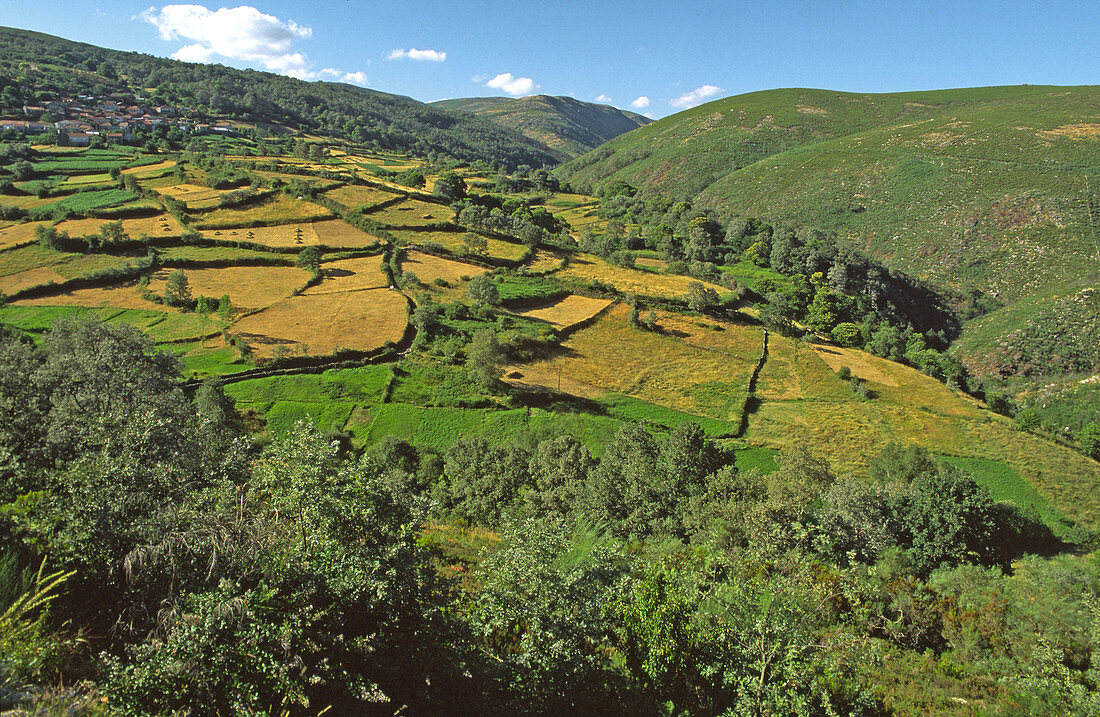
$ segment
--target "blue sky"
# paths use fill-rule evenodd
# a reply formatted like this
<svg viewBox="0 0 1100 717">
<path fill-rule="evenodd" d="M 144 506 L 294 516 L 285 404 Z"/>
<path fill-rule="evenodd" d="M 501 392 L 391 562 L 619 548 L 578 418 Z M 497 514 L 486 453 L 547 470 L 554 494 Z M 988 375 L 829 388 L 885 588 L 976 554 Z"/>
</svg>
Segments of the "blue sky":
<svg viewBox="0 0 1100 717">
<path fill-rule="evenodd" d="M 95 0 L 39 2 L 0 0 L 0 25 L 32 29 L 106 47 L 280 72 L 308 79 L 335 79 L 429 101 L 443 98 L 544 93 L 604 102 L 660 117 L 717 97 L 779 87 L 811 87 L 863 92 L 878 92 L 1009 84 L 1097 84 L 1100 61 L 1100 2 L 1070 2 L 838 0 L 730 1 L 656 3 L 588 0 L 431 2 L 411 0 L 253 0 L 185 4 Z"/>
</svg>

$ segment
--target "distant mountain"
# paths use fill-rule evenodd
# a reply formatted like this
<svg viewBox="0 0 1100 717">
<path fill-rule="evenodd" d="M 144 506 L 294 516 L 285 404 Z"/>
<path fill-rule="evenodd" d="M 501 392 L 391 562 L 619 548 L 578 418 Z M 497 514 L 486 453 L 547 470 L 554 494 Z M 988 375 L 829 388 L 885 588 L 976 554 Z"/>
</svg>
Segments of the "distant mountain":
<svg viewBox="0 0 1100 717">
<path fill-rule="evenodd" d="M 439 153 L 465 161 L 483 160 L 513 168 L 519 165 L 550 166 L 565 156 L 513 130 L 468 113 L 455 113 L 408 98 L 340 83 L 306 82 L 271 73 L 235 69 L 219 65 L 188 63 L 136 53 L 112 50 L 25 30 L 0 27 L 0 112 L 13 114 L 39 90 L 75 95 L 119 93 L 192 108 L 211 115 L 342 137 L 422 157 Z"/>
<path fill-rule="evenodd" d="M 516 131 L 570 157 L 575 157 L 619 136 L 653 121 L 643 116 L 607 105 L 583 102 L 570 97 L 536 95 L 517 99 L 497 97 L 453 99 L 439 101 L 429 104 L 446 110 L 470 113 L 484 117 L 502 126 Z"/>
<path fill-rule="evenodd" d="M 666 118 L 618 138 L 554 171 L 582 190 L 591 191 L 613 179 L 626 181 L 643 197 L 659 194 L 692 201 L 727 218 L 742 216 L 830 230 L 888 264 L 944 288 L 980 291 L 1005 306 L 967 328 L 958 349 L 972 368 L 986 375 L 1029 375 L 1100 372 L 1100 106 L 1100 87 L 1014 86 L 887 94 L 860 94 L 804 89 L 773 90 L 725 98 Z"/>
</svg>

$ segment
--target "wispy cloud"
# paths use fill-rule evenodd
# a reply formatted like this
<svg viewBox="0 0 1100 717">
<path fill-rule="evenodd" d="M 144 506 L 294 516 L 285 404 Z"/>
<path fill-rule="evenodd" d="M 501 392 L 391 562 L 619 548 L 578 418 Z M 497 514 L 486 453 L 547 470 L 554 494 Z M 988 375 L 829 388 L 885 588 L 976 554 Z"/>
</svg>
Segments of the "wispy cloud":
<svg viewBox="0 0 1100 717">
<path fill-rule="evenodd" d="M 721 88 L 713 85 L 703 85 L 668 102 L 672 106 L 681 109 L 687 109 L 699 105 L 707 99 L 716 95 L 722 92 Z"/>
<path fill-rule="evenodd" d="M 208 62 L 221 58 L 252 64 L 273 72 L 307 80 L 328 77 L 364 85 L 367 77 L 361 72 L 346 72 L 332 68 L 315 71 L 307 56 L 293 47 L 296 41 L 312 38 L 313 30 L 290 20 L 283 20 L 246 5 L 215 10 L 197 4 L 171 4 L 159 8 L 151 7 L 134 17 L 152 24 L 163 40 L 188 42 L 171 55 L 176 59 L 191 62 Z"/>
<path fill-rule="evenodd" d="M 646 96 L 640 96 L 630 103 L 630 106 L 634 109 L 644 109 L 649 107 L 650 103 L 650 99 Z"/>
<path fill-rule="evenodd" d="M 611 103 L 613 99 L 606 94 L 602 93 L 593 100 L 598 103 Z"/>
<path fill-rule="evenodd" d="M 539 87 L 531 78 L 523 77 L 516 77 L 509 73 L 501 73 L 486 82 L 486 86 L 492 88 L 500 90 L 514 97 L 518 97 L 530 94 Z"/>
<path fill-rule="evenodd" d="M 387 59 L 391 60 L 408 59 L 422 61 L 442 62 L 446 60 L 447 52 L 442 52 L 434 50 L 419 50 L 415 48 L 411 48 L 407 50 L 403 49 L 394 49 L 388 54 Z"/>
</svg>

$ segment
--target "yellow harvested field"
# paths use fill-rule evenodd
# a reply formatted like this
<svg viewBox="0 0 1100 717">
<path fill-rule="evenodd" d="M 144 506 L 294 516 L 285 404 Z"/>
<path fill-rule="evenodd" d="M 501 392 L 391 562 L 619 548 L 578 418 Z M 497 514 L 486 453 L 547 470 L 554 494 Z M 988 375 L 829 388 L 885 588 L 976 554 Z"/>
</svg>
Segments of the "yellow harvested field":
<svg viewBox="0 0 1100 717">
<path fill-rule="evenodd" d="M 184 269 L 193 297 L 201 295 L 215 299 L 228 294 L 234 306 L 243 312 L 253 311 L 267 307 L 289 296 L 307 282 L 309 275 L 305 270 L 294 267 L 236 266 L 223 268 Z M 153 274 L 148 290 L 157 294 L 163 294 L 168 276 L 176 269 L 164 268 Z"/>
<path fill-rule="evenodd" d="M 417 251 L 408 251 L 401 263 L 401 270 L 413 272 L 421 282 L 431 283 L 438 279 L 443 279 L 449 282 L 456 282 L 461 281 L 463 276 L 472 277 L 486 272 L 487 268 L 443 258 Z"/>
<path fill-rule="evenodd" d="M 454 213 L 450 206 L 435 204 L 413 199 L 408 199 L 402 202 L 367 215 L 370 219 L 393 226 L 423 226 L 429 224 L 453 221 Z"/>
<path fill-rule="evenodd" d="M 371 187 L 356 185 L 347 185 L 328 191 L 324 195 L 350 208 L 354 208 L 373 205 L 393 199 L 400 195 Z"/>
<path fill-rule="evenodd" d="M 586 297 L 570 294 L 549 304 L 533 309 L 517 313 L 528 318 L 546 322 L 558 329 L 565 329 L 591 318 L 611 305 L 611 300 Z"/>
<path fill-rule="evenodd" d="M 527 263 L 528 269 L 535 272 L 547 272 L 560 269 L 565 256 L 543 249 L 536 250 L 533 260 Z"/>
<path fill-rule="evenodd" d="M 35 230 L 37 226 L 50 224 L 50 222 L 30 222 L 26 223 L 13 225 L 0 230 L 0 249 L 17 246 L 23 244 L 35 241 Z"/>
<path fill-rule="evenodd" d="M 375 289 L 388 289 L 389 284 L 381 268 L 382 256 L 349 259 L 327 262 L 322 265 L 322 282 L 304 291 L 303 295 L 316 295 Z"/>
<path fill-rule="evenodd" d="M 638 270 L 614 266 L 593 255 L 579 253 L 570 263 L 569 267 L 561 272 L 563 276 L 571 276 L 589 282 L 598 281 L 610 285 L 627 294 L 647 295 L 665 298 L 682 298 L 687 294 L 689 285 L 697 280 L 691 277 L 676 275 L 660 275 Z M 700 282 L 721 294 L 728 293 L 723 287 L 707 282 Z"/>
<path fill-rule="evenodd" d="M 33 195 L 18 195 L 14 196 L 8 195 L 0 195 L 0 206 L 16 207 L 22 209 L 31 209 L 60 200 L 56 197 L 51 197 L 39 198 Z"/>
<path fill-rule="evenodd" d="M 466 248 L 462 241 L 463 233 L 455 232 L 423 231 L 425 232 L 396 230 L 392 232 L 396 237 L 413 245 L 425 244 L 430 242 L 435 243 L 459 256 L 465 254 Z M 493 238 L 487 238 L 487 256 L 513 261 L 519 260 L 527 250 L 523 244 L 508 242 Z"/>
<path fill-rule="evenodd" d="M 67 279 L 50 267 L 39 267 L 0 277 L 0 291 L 7 294 L 12 294 L 23 289 L 52 282 L 57 283 L 62 283 Z"/>
<path fill-rule="evenodd" d="M 137 239 L 143 234 L 152 237 L 180 236 L 183 232 L 183 228 L 171 214 L 162 213 L 151 217 L 131 218 L 122 219 L 123 231 L 132 238 Z M 58 230 L 68 232 L 70 236 L 82 236 L 90 234 L 100 233 L 100 227 L 111 220 L 99 219 L 84 219 L 64 221 L 57 225 Z"/>
<path fill-rule="evenodd" d="M 644 257 L 640 257 L 635 260 L 636 265 L 657 270 L 664 270 L 668 265 L 666 261 L 660 259 Z"/>
<path fill-rule="evenodd" d="M 13 301 L 11 305 L 48 306 L 81 306 L 105 308 L 170 311 L 177 311 L 143 299 L 136 282 L 132 282 L 106 287 L 83 288 L 61 292 L 47 296 Z"/>
<path fill-rule="evenodd" d="M 311 226 L 318 238 L 318 243 L 324 246 L 345 249 L 353 249 L 369 247 L 378 243 L 379 239 L 372 235 L 362 231 L 340 219 L 315 221 Z"/>
<path fill-rule="evenodd" d="M 815 343 L 810 346 L 833 371 L 838 371 L 843 367 L 847 367 L 853 375 L 866 381 L 889 386 L 897 386 L 898 382 L 892 377 L 883 372 L 873 359 L 878 359 L 866 352 L 830 345 Z"/>
<path fill-rule="evenodd" d="M 387 341 L 398 342 L 402 336 L 407 322 L 407 303 L 402 293 L 385 289 L 294 296 L 238 321 L 234 329 L 260 357 L 271 357 L 278 345 L 286 345 L 292 354 L 301 349 L 312 355 L 331 353 L 336 347 L 364 351 L 380 347 Z"/>
<path fill-rule="evenodd" d="M 218 199 L 221 193 L 217 190 L 201 185 L 182 183 L 153 189 L 159 194 L 171 197 L 185 203 L 190 207 L 199 203 Z"/>
<path fill-rule="evenodd" d="M 267 224 L 285 224 L 297 222 L 307 222 L 319 218 L 327 218 L 333 216 L 329 210 L 315 204 L 283 195 L 277 194 L 259 203 L 239 208 L 222 208 L 200 215 L 195 223 L 197 229 L 218 229 L 250 227 L 255 221 Z"/>
<path fill-rule="evenodd" d="M 159 163 L 130 168 L 120 170 L 123 175 L 133 175 L 139 179 L 143 177 L 158 174 L 176 165 L 175 160 L 166 160 Z"/>
<path fill-rule="evenodd" d="M 339 219 L 324 219 L 317 221 L 296 222 L 269 227 L 207 229 L 203 234 L 212 239 L 253 243 L 271 247 L 290 247 L 323 246 L 340 249 L 356 249 L 369 247 L 375 245 L 379 242 L 378 238 L 362 231 Z"/>
<path fill-rule="evenodd" d="M 609 392 L 616 392 L 682 411 L 723 420 L 738 420 L 748 380 L 756 360 L 749 354 L 738 356 L 693 346 L 673 336 L 635 329 L 626 321 L 630 310 L 625 304 L 614 307 L 591 326 L 579 330 L 562 343 L 564 350 L 559 356 L 508 369 L 523 375 L 507 380 L 556 388 L 559 375 L 569 378 L 570 384 L 580 384 L 583 390 L 569 390 L 563 378 L 562 390 L 588 397 Z"/>
</svg>

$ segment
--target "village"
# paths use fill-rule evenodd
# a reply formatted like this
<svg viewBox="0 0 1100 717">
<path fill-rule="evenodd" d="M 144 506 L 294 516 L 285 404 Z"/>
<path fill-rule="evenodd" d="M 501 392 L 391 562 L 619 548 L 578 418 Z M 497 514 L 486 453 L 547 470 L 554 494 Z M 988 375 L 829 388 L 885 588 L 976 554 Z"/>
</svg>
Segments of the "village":
<svg viewBox="0 0 1100 717">
<path fill-rule="evenodd" d="M 209 122 L 194 110 L 167 105 L 151 106 L 144 104 L 144 98 L 127 98 L 121 94 L 102 98 L 82 94 L 76 98 L 57 98 L 38 105 L 23 105 L 21 119 L 0 119 L 0 131 L 13 131 L 28 135 L 57 134 L 57 143 L 62 146 L 91 146 L 97 139 L 105 143 L 129 143 L 138 135 L 148 135 L 158 128 L 174 129 L 191 134 L 215 133 L 228 135 L 236 133 L 236 128 L 226 121 Z"/>
</svg>

